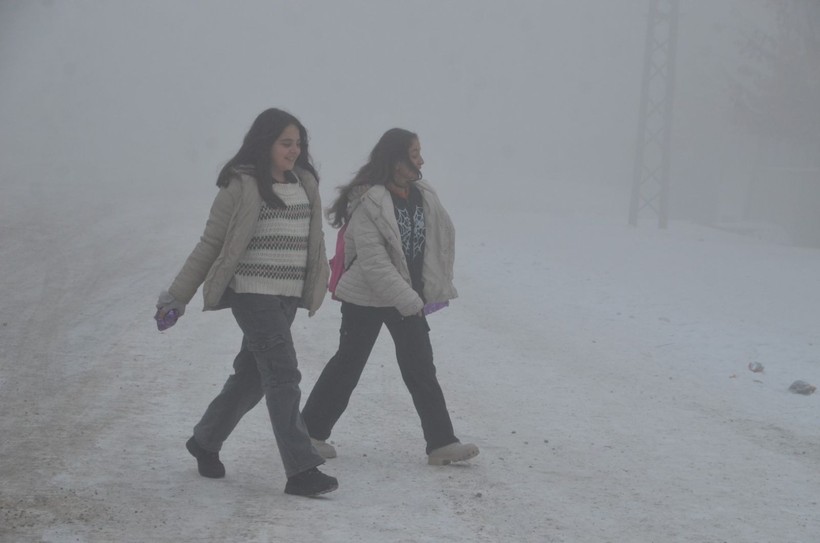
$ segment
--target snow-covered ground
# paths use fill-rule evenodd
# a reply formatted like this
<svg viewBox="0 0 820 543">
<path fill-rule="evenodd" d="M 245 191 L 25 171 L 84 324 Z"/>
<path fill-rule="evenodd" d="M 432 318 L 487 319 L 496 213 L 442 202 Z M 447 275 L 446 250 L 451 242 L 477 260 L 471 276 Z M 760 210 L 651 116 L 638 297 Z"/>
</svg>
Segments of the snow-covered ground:
<svg viewBox="0 0 820 543">
<path fill-rule="evenodd" d="M 245 418 L 222 451 L 228 477 L 217 481 L 200 478 L 183 442 L 227 375 L 241 336 L 229 312 L 202 313 L 199 295 L 176 327 L 159 334 L 151 318 L 157 292 L 168 284 L 199 236 L 215 187 L 180 193 L 135 185 L 103 187 L 44 182 L 0 186 L 0 479 L 0 540 L 4 542 L 352 541 L 365 542 L 804 542 L 817 540 L 820 529 L 820 395 L 802 396 L 786 390 L 797 378 L 820 385 L 820 251 L 777 245 L 676 221 L 664 232 L 647 223 L 633 230 L 621 219 L 538 210 L 535 204 L 497 208 L 445 200 L 458 227 L 457 282 L 461 297 L 430 319 L 439 374 L 459 438 L 478 443 L 482 454 L 468 464 L 438 468 L 426 465 L 418 420 L 398 372 L 388 334 L 382 336 L 350 405 L 331 438 L 340 453 L 325 469 L 340 479 L 340 490 L 316 500 L 283 495 L 284 475 L 264 409 L 258 407 Z M 329 298 L 314 319 L 301 312 L 294 325 L 305 396 L 337 344 L 339 306 Z M 751 373 L 749 362 L 763 363 L 765 372 Z"/>
</svg>

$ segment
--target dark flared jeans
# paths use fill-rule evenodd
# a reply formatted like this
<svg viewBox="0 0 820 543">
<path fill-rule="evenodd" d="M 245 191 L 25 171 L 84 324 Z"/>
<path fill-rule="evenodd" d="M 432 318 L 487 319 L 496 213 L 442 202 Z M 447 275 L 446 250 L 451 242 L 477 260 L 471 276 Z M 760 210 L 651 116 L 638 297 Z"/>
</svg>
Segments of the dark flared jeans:
<svg viewBox="0 0 820 543">
<path fill-rule="evenodd" d="M 199 423 L 194 427 L 194 436 L 201 447 L 210 451 L 219 451 L 225 441 L 244 415 L 265 397 L 274 435 L 287 476 L 291 476 L 325 462 L 312 445 L 299 409 L 301 394 L 299 385 L 301 378 L 290 330 L 298 305 L 298 298 L 256 294 L 238 294 L 229 292 L 230 305 L 234 316 L 244 335 L 240 351 L 233 362 L 234 374 L 229 376 L 221 392 L 210 404 Z"/>
<path fill-rule="evenodd" d="M 342 318 L 339 347 L 322 372 L 309 397 L 302 412 L 306 424 L 312 437 L 325 440 L 330 436 L 333 427 L 343 413 L 356 386 L 383 324 L 387 326 L 395 345 L 396 356 L 402 377 L 409 391 L 420 419 L 428 453 L 432 450 L 458 441 L 454 434 L 452 424 L 436 374 L 426 318 L 419 316 L 403 317 L 393 308 L 365 307 L 343 302 L 341 308 Z"/>
</svg>

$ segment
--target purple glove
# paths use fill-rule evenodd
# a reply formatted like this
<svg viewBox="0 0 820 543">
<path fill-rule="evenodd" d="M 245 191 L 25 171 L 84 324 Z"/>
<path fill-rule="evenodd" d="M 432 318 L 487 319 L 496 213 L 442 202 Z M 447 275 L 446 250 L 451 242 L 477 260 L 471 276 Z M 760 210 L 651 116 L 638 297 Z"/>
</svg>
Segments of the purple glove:
<svg viewBox="0 0 820 543">
<path fill-rule="evenodd" d="M 174 325 L 179 317 L 183 315 L 185 311 L 185 304 L 176 300 L 168 291 L 162 291 L 159 297 L 156 305 L 157 311 L 154 317 L 157 322 L 157 326 L 160 331 L 164 330 Z"/>
<path fill-rule="evenodd" d="M 169 328 L 175 324 L 179 316 L 179 315 L 176 309 L 170 309 L 165 315 L 161 315 L 161 311 L 162 310 L 158 309 L 154 317 L 157 323 L 157 327 L 159 331 L 163 331 Z"/>
</svg>

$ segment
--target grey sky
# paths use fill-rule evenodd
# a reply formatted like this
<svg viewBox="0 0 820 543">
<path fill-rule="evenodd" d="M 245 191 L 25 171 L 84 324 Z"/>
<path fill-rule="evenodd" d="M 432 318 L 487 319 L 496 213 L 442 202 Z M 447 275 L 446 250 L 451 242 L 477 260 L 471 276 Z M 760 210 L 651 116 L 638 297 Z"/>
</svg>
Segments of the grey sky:
<svg viewBox="0 0 820 543">
<path fill-rule="evenodd" d="M 112 170 L 122 182 L 172 184 L 188 189 L 211 184 L 219 166 L 235 151 L 256 113 L 270 106 L 285 108 L 301 118 L 311 133 L 312 153 L 322 173 L 326 197 L 360 165 L 381 132 L 400 125 L 420 133 L 428 176 L 449 196 L 467 189 L 480 202 L 494 202 L 504 187 L 522 186 L 524 204 L 560 208 L 562 199 L 579 203 L 596 196 L 626 214 L 636 131 L 647 2 L 640 0 L 493 0 L 199 1 L 2 1 L 0 7 L 0 162 L 4 176 L 32 181 L 57 172 L 79 183 L 110 180 Z M 715 142 L 733 134 L 724 115 L 728 104 L 726 73 L 733 68 L 741 1 L 682 2 L 674 171 L 713 183 Z M 678 196 L 698 199 L 700 192 L 681 185 Z"/>
</svg>

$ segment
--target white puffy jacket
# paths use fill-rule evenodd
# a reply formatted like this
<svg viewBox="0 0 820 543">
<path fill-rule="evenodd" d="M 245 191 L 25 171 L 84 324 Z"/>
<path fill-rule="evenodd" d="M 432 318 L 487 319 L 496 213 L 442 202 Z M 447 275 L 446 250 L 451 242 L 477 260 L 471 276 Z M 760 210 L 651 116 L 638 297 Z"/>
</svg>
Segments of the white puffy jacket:
<svg viewBox="0 0 820 543">
<path fill-rule="evenodd" d="M 412 288 L 410 273 L 402 247 L 391 194 L 384 186 L 375 185 L 351 205 L 350 219 L 345 235 L 345 267 L 349 266 L 337 285 L 336 295 L 339 299 L 358 305 L 374 307 L 395 307 L 404 317 L 420 312 L 426 303 L 447 301 L 458 296 L 453 283 L 453 269 L 455 253 L 455 231 L 451 220 L 432 187 L 423 179 L 414 184 L 421 192 L 425 217 L 426 238 L 422 272 L 424 301 Z"/>
</svg>

